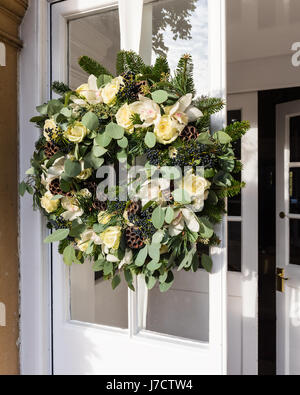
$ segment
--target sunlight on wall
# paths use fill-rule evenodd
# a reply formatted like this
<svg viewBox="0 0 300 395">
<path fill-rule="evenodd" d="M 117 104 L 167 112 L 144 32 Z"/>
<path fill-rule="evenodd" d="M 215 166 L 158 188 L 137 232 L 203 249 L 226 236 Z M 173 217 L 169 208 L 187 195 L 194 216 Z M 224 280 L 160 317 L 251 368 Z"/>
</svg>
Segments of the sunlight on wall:
<svg viewBox="0 0 300 395">
<path fill-rule="evenodd" d="M 6 325 L 6 308 L 4 304 L 2 303 L 0 303 L 0 327 L 5 327 Z"/>
<path fill-rule="evenodd" d="M 6 66 L 6 48 L 4 43 L 0 42 L 0 66 Z"/>
</svg>

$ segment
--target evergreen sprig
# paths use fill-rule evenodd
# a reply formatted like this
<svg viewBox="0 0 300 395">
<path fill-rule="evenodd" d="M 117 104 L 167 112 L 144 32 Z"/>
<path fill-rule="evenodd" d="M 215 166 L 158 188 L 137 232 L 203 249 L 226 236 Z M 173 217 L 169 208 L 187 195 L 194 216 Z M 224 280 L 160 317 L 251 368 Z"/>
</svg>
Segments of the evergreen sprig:
<svg viewBox="0 0 300 395">
<path fill-rule="evenodd" d="M 96 61 L 87 56 L 82 56 L 79 60 L 79 62 L 78 62 L 80 66 L 86 73 L 95 75 L 97 78 L 101 75 L 108 75 L 113 76 L 105 67 Z"/>
<path fill-rule="evenodd" d="M 236 122 L 226 127 L 224 131 L 231 137 L 233 142 L 237 141 L 243 137 L 247 132 L 250 128 L 250 123 L 247 121 L 244 121 L 240 122 Z"/>
<path fill-rule="evenodd" d="M 179 61 L 175 75 L 172 80 L 172 84 L 176 92 L 180 93 L 181 95 L 185 95 L 189 93 L 195 94 L 195 88 L 193 76 L 193 63 L 191 55 L 185 54 L 187 55 L 183 55 Z"/>
<path fill-rule="evenodd" d="M 120 75 L 130 71 L 136 74 L 144 73 L 147 69 L 146 65 L 145 64 L 140 55 L 137 54 L 132 51 L 120 51 L 117 56 L 117 60 L 116 64 L 117 74 Z"/>
<path fill-rule="evenodd" d="M 223 99 L 219 98 L 214 98 L 203 96 L 196 100 L 195 99 L 194 105 L 205 114 L 210 115 L 217 113 L 223 109 L 225 105 Z"/>
<path fill-rule="evenodd" d="M 244 188 L 246 184 L 244 182 L 240 182 L 236 180 L 233 179 L 232 181 L 232 185 L 219 191 L 218 190 L 218 195 L 220 198 L 224 198 L 228 197 L 231 198 L 241 193 L 242 188 Z"/>
<path fill-rule="evenodd" d="M 71 91 L 72 91 L 69 86 L 61 82 L 55 81 L 52 85 L 51 87 L 53 91 L 57 94 L 62 96 L 67 93 Z"/>
</svg>

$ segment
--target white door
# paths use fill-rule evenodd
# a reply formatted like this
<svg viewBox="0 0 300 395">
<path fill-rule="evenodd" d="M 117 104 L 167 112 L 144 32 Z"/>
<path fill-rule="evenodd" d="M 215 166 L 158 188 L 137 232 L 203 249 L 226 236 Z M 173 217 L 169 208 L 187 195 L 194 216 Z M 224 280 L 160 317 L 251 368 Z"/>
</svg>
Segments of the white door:
<svg viewBox="0 0 300 395">
<path fill-rule="evenodd" d="M 196 274 L 179 273 L 173 289 L 166 294 L 160 294 L 156 288 L 149 293 L 137 279 L 137 293 L 130 292 L 124 285 L 113 292 L 110 285 L 95 277 L 88 263 L 68 269 L 64 265 L 55 245 L 53 249 L 53 370 L 55 374 L 227 374 L 226 301 L 226 220 L 217 230 L 224 244 L 211 250 L 214 263 L 213 273 L 209 275 L 201 270 Z M 134 0 L 68 0 L 52 4 L 52 41 L 52 81 L 57 80 L 68 82 L 73 89 L 88 78 L 76 65 L 79 56 L 87 55 L 97 59 L 113 72 L 116 54 L 119 49 L 139 49 L 142 55 L 148 62 L 160 53 L 165 53 L 173 67 L 181 54 L 189 52 L 193 55 L 196 66 L 196 81 L 199 95 L 209 93 L 225 97 L 225 0 L 194 0 L 186 3 L 181 0 L 162 0 L 152 1 Z M 213 128 L 221 128 L 225 122 L 224 115 L 213 120 Z"/>
<path fill-rule="evenodd" d="M 285 271 L 277 274 L 286 279 L 277 278 L 278 285 L 283 287 L 282 292 L 277 292 L 277 373 L 283 375 L 300 375 L 300 370 L 300 100 L 279 105 L 277 109 L 277 244 L 277 268 Z"/>
</svg>

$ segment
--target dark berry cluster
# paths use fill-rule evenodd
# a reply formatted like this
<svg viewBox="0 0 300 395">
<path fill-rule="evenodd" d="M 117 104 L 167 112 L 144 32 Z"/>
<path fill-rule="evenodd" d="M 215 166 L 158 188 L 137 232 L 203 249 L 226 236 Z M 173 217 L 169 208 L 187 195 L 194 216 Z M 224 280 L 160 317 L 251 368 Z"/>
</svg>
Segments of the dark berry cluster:
<svg viewBox="0 0 300 395">
<path fill-rule="evenodd" d="M 59 216 L 54 220 L 50 220 L 49 222 L 49 226 L 47 226 L 51 229 L 55 229 L 56 230 L 68 228 L 68 223 L 63 217 Z"/>
<path fill-rule="evenodd" d="M 48 136 L 51 143 L 56 144 L 58 140 L 63 134 L 63 133 L 57 126 L 55 129 L 51 128 L 45 129 L 45 131 Z"/>
<path fill-rule="evenodd" d="M 198 142 L 193 143 L 179 148 L 176 156 L 173 160 L 173 165 L 182 167 L 183 166 L 193 165 L 196 163 L 206 168 L 210 168 L 216 166 L 217 160 L 214 154 L 208 152 L 208 147 Z"/>
<path fill-rule="evenodd" d="M 154 234 L 156 233 L 156 229 L 153 224 L 152 221 L 152 216 L 153 210 L 154 209 L 150 208 L 144 211 L 143 211 L 138 214 L 129 214 L 128 217 L 129 221 L 137 227 L 141 233 L 140 232 L 140 236 L 142 236 L 148 239 L 151 239 Z"/>
<path fill-rule="evenodd" d="M 108 201 L 107 204 L 107 208 L 109 212 L 114 212 L 123 213 L 126 207 L 127 203 L 128 202 L 120 201 L 118 198 L 114 201 Z"/>
<path fill-rule="evenodd" d="M 140 85 L 136 80 L 135 76 L 136 77 L 135 73 L 128 71 L 122 75 L 123 79 L 123 84 L 122 84 L 117 96 L 118 99 L 123 102 L 124 101 L 133 102 L 138 100 L 138 96 L 140 92 Z"/>
<path fill-rule="evenodd" d="M 154 166 L 156 166 L 160 164 L 160 154 L 159 150 L 155 149 L 147 149 L 146 152 L 147 158 L 150 164 Z"/>
</svg>

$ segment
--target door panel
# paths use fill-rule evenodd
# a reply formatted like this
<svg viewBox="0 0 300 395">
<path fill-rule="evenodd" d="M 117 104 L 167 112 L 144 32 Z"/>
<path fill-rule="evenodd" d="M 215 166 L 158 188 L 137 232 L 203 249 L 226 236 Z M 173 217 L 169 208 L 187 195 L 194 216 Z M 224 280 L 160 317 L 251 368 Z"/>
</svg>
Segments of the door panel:
<svg viewBox="0 0 300 395">
<path fill-rule="evenodd" d="M 294 101 L 277 106 L 277 134 L 276 138 L 277 146 L 277 198 L 276 202 L 277 218 L 277 248 L 276 252 L 277 260 L 277 266 L 285 270 L 284 277 L 288 280 L 283 280 L 283 292 L 277 292 L 277 374 L 296 375 L 300 374 L 300 334 L 299 330 L 300 322 L 300 262 L 299 258 L 300 250 L 300 242 L 299 185 L 300 179 L 299 146 L 300 130 L 299 126 L 300 106 L 300 101 Z"/>
<path fill-rule="evenodd" d="M 200 270 L 191 280 L 185 272 L 178 276 L 178 284 L 169 294 L 161 295 L 155 289 L 151 294 L 146 291 L 143 282 L 137 279 L 138 292 L 134 293 L 122 287 L 117 292 L 113 292 L 108 284 L 94 277 L 87 262 L 84 266 L 69 269 L 63 266 L 62 260 L 54 245 L 53 262 L 53 281 L 54 373 L 59 374 L 163 374 L 226 374 L 226 226 L 225 220 L 218 230 L 224 245 L 211 251 L 214 261 L 214 271 L 210 276 Z M 123 28 L 134 24 L 135 32 L 141 29 L 142 41 L 148 38 L 149 47 L 142 46 L 145 56 L 150 56 L 152 52 L 152 31 L 142 28 L 142 19 L 138 17 L 139 13 L 131 12 L 124 8 L 125 0 L 120 0 L 121 40 L 116 28 L 114 37 L 106 25 L 105 12 L 113 25 L 117 22 L 113 9 L 119 5 L 116 1 L 94 0 L 88 2 L 81 0 L 69 0 L 52 5 L 52 53 L 52 80 L 61 80 L 67 82 L 70 73 L 70 81 L 75 87 L 78 83 L 85 82 L 84 77 L 75 64 L 76 56 L 87 54 L 107 63 L 107 67 L 113 67 L 114 54 L 120 42 L 123 49 L 133 49 L 140 44 L 140 36 Z M 192 2 L 197 12 L 199 3 L 208 5 L 207 12 L 202 14 L 204 31 L 209 41 L 206 50 L 209 55 L 209 68 L 207 58 L 203 64 L 214 77 L 210 88 L 219 95 L 225 93 L 224 76 L 225 64 L 223 43 L 224 35 L 224 0 L 212 0 L 208 2 L 200 0 Z M 143 27 L 152 26 L 152 15 L 149 11 L 149 2 L 145 2 L 143 15 Z M 212 121 L 216 128 L 222 127 L 226 120 L 222 116 Z M 70 48 L 70 70 L 65 60 Z M 132 0 L 130 4 L 142 5 L 141 0 Z M 200 21 L 195 18 L 191 20 L 191 28 Z M 191 44 L 196 43 L 198 37 L 192 35 Z M 159 7 L 166 2 L 153 2 Z M 103 40 L 94 39 L 101 36 Z M 104 19 L 104 25 L 100 26 Z"/>
</svg>

